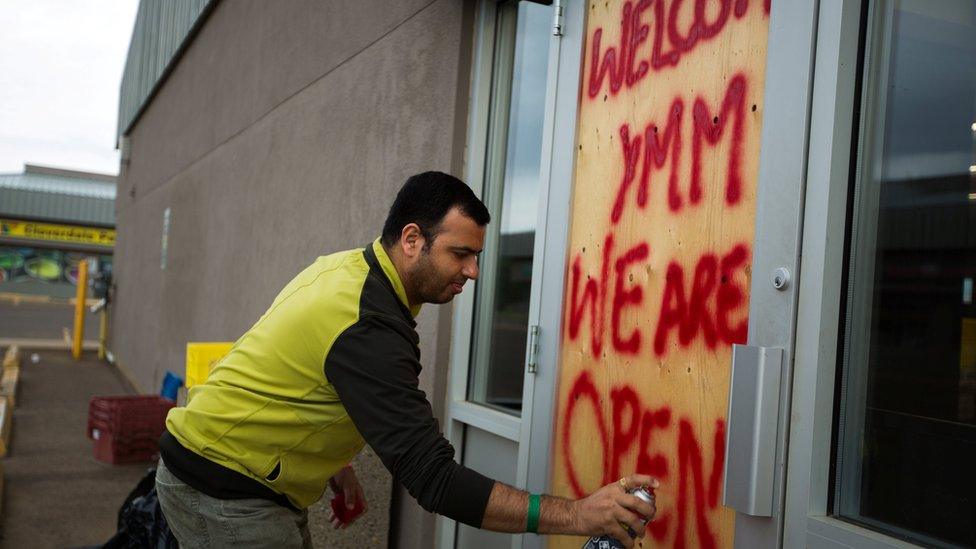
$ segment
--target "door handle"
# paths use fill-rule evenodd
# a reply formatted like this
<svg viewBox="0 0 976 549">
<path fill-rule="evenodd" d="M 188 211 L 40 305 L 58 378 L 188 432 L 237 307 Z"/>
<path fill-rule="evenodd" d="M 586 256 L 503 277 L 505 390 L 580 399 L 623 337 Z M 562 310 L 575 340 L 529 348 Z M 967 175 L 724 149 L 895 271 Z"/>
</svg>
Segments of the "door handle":
<svg viewBox="0 0 976 549">
<path fill-rule="evenodd" d="M 723 504 L 745 514 L 761 517 L 771 516 L 772 510 L 781 374 L 784 349 L 734 344 L 733 349 L 726 440 L 724 493 Z"/>
</svg>

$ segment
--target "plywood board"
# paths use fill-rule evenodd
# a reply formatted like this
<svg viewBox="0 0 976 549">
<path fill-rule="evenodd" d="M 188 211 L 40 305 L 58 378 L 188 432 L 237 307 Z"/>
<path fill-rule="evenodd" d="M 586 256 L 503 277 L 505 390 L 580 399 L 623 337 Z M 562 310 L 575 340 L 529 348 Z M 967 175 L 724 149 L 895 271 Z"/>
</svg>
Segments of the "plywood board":
<svg viewBox="0 0 976 549">
<path fill-rule="evenodd" d="M 731 547 L 735 514 L 720 505 L 725 439 L 725 425 L 732 344 L 746 341 L 769 8 L 763 0 L 664 1 L 601 1 L 588 3 L 564 312 L 552 483 L 556 494 L 577 498 L 636 470 L 660 478 L 657 519 L 648 526 L 650 546 L 685 547 Z M 554 538 L 551 547 L 580 547 L 581 538 Z"/>
</svg>

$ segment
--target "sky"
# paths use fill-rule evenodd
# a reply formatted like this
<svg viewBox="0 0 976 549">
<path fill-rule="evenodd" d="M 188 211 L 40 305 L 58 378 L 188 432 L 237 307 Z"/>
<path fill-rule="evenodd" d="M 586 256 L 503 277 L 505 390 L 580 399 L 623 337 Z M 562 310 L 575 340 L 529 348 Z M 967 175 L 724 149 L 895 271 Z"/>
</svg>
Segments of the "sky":
<svg viewBox="0 0 976 549">
<path fill-rule="evenodd" d="M 119 154 L 116 148 L 116 136 L 119 88 L 139 0 L 0 0 L 0 173 L 20 173 L 25 163 L 109 174 L 118 174 Z"/>
</svg>

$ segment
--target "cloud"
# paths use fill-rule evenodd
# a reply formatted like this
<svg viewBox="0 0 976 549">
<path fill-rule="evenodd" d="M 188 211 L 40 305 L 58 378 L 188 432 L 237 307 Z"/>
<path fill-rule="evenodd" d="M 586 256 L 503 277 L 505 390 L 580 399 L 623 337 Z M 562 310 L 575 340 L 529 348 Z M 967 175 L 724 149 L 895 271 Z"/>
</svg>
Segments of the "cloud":
<svg viewBox="0 0 976 549">
<path fill-rule="evenodd" d="M 118 173 L 118 153 L 114 147 L 120 82 L 139 0 L 101 0 L 90 2 L 79 2 L 72 0 L 0 0 L 0 172 L 18 172 L 26 162 L 107 173 Z"/>
</svg>

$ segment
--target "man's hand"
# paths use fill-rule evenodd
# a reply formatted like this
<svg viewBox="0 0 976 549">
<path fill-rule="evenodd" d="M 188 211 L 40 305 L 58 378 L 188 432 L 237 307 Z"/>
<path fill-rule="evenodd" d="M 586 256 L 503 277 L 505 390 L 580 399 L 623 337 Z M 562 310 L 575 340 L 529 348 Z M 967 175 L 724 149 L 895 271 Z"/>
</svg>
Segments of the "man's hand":
<svg viewBox="0 0 976 549">
<path fill-rule="evenodd" d="M 639 537 L 644 537 L 645 527 L 641 520 L 642 517 L 648 521 L 652 520 L 656 513 L 656 507 L 627 492 L 642 486 L 657 488 L 659 483 L 650 476 L 635 474 L 603 487 L 587 497 L 574 502 L 575 512 L 577 522 L 575 530 L 583 535 L 596 535 L 609 534 L 629 548 L 633 547 L 634 539 L 627 530 L 628 528 Z"/>
<path fill-rule="evenodd" d="M 329 486 L 336 495 L 342 494 L 344 499 L 344 503 L 347 513 L 353 511 L 356 507 L 361 505 L 362 511 L 356 515 L 349 518 L 347 522 L 343 523 L 339 518 L 334 511 L 330 513 L 330 521 L 335 529 L 344 528 L 353 523 L 360 515 L 366 511 L 366 502 L 363 491 L 351 466 L 346 466 L 333 476 L 329 481 Z"/>
<path fill-rule="evenodd" d="M 627 529 L 631 529 L 639 538 L 646 532 L 640 518 L 652 520 L 656 513 L 656 507 L 626 492 L 642 486 L 657 488 L 660 484 L 648 475 L 632 475 L 601 488 L 586 498 L 575 500 L 547 495 L 541 497 L 539 522 L 537 532 L 541 534 L 563 534 L 593 536 L 609 534 L 616 538 L 628 548 L 633 547 L 634 541 Z M 496 481 L 491 494 L 481 527 L 492 531 L 518 533 L 526 531 L 527 521 L 528 493 Z"/>
</svg>

